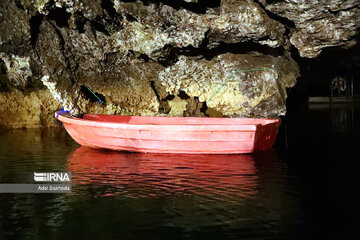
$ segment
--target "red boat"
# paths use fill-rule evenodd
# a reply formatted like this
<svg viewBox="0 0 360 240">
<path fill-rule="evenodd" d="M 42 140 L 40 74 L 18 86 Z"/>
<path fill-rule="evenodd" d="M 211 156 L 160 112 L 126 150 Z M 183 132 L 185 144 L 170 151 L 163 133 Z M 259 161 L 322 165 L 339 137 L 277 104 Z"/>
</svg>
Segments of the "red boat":
<svg viewBox="0 0 360 240">
<path fill-rule="evenodd" d="M 260 150 L 265 150 L 271 148 L 275 141 L 280 123 L 279 119 L 214 118 L 188 117 L 156 117 L 134 116 L 104 115 L 87 114 L 80 118 L 63 115 L 58 115 L 58 119 L 63 123 L 66 129 L 73 139 L 81 145 L 93 148 L 99 148 L 139 152 L 166 153 L 213 154 L 226 154 L 249 153 Z"/>
</svg>

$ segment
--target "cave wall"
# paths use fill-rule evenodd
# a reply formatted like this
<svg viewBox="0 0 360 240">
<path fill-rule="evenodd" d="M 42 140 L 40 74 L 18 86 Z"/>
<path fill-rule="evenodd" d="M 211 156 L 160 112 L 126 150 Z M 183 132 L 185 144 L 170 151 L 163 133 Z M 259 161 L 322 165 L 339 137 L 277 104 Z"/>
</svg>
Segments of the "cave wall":
<svg viewBox="0 0 360 240">
<path fill-rule="evenodd" d="M 161 1 L 77 0 L 5 0 L 0 2 L 0 114 L 0 127 L 23 127 L 54 126 L 53 112 L 61 108 L 69 110 L 76 106 L 72 113 L 88 113 L 158 116 L 243 117 L 274 117 L 285 114 L 286 89 L 294 86 L 300 70 L 290 54 L 296 49 L 302 57 L 316 58 L 323 48 L 333 46 L 352 47 L 355 43 L 354 37 L 360 25 L 360 1 L 317 1 L 313 3 L 305 1 L 225 0 L 198 1 L 166 0 Z M 95 92 L 102 102 L 95 98 L 90 91 Z"/>
</svg>

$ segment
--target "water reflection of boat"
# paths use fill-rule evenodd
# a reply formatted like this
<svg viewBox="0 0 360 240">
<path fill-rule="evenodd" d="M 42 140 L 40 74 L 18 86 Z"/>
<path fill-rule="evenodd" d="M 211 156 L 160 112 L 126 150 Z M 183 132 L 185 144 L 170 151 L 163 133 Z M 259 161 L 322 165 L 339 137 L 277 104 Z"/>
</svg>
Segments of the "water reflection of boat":
<svg viewBox="0 0 360 240">
<path fill-rule="evenodd" d="M 76 191 L 76 185 L 80 190 L 83 185 L 94 187 L 103 187 L 105 192 L 110 195 L 122 193 L 128 197 L 135 196 L 150 196 L 175 193 L 204 195 L 216 199 L 224 198 L 224 194 L 230 197 L 249 196 L 256 193 L 257 177 L 253 159 L 251 155 L 207 155 L 165 154 L 150 154 L 138 153 L 116 152 L 104 150 L 98 150 L 85 147 L 80 147 L 73 152 L 68 158 L 67 169 L 72 172 L 72 181 Z"/>
<path fill-rule="evenodd" d="M 223 154 L 248 153 L 256 151 L 270 149 L 274 143 L 280 123 L 278 119 L 218 118 L 182 117 L 155 117 L 133 116 L 101 115 L 87 114 L 80 118 L 62 115 L 58 115 L 58 119 L 63 122 L 66 129 L 75 141 L 84 146 L 107 149 L 139 152 L 166 153 L 214 154 Z"/>
</svg>

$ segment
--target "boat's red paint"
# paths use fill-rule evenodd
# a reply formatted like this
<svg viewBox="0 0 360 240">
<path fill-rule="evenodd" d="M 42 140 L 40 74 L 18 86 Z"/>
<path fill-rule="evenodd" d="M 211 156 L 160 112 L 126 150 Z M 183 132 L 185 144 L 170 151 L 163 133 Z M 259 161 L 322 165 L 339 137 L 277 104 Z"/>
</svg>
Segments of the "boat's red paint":
<svg viewBox="0 0 360 240">
<path fill-rule="evenodd" d="M 146 153 L 133 153 L 112 151 L 93 149 L 86 147 L 80 147 L 70 154 L 69 154 L 66 165 L 67 171 L 72 172 L 72 183 L 76 185 L 80 184 L 103 185 L 117 186 L 117 191 L 99 191 L 96 193 L 105 196 L 123 195 L 129 198 L 134 197 L 138 198 L 140 197 L 144 198 L 157 196 L 160 197 L 168 194 L 185 193 L 197 194 L 201 196 L 202 193 L 211 191 L 211 196 L 221 196 L 223 201 L 227 197 L 235 198 L 244 200 L 248 197 L 254 196 L 258 190 L 258 186 L 259 174 L 252 155 L 246 154 L 228 155 L 216 154 L 168 154 Z M 271 159 L 275 157 L 275 151 L 266 151 L 266 159 Z M 261 154 L 256 157 L 261 162 L 262 157 Z"/>
<path fill-rule="evenodd" d="M 69 117 L 59 114 L 58 119 L 63 122 L 66 129 L 75 141 L 84 146 L 95 148 L 100 148 L 140 152 L 167 153 L 182 153 L 201 154 L 205 153 L 218 154 L 250 153 L 259 150 L 264 150 L 272 147 L 276 137 L 280 123 L 278 119 L 252 119 L 230 118 L 209 118 L 187 117 L 155 117 L 133 116 L 101 115 L 88 114 L 81 118 Z"/>
</svg>

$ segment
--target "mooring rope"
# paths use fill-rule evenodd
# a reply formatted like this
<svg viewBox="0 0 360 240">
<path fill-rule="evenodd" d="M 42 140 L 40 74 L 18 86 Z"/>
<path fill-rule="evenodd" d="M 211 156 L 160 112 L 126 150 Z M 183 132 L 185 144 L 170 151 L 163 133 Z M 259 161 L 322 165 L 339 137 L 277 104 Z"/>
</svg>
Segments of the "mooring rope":
<svg viewBox="0 0 360 240">
<path fill-rule="evenodd" d="M 57 113 L 56 117 L 57 119 L 59 115 L 63 113 L 69 113 L 75 109 L 76 103 L 71 110 L 64 110 L 64 108 L 61 108 L 59 112 Z"/>
<path fill-rule="evenodd" d="M 73 108 L 69 110 L 64 110 L 64 107 L 60 109 L 60 110 L 56 115 L 56 120 L 60 114 L 65 113 L 70 113 L 71 115 L 71 110 L 72 112 L 75 108 L 79 99 L 80 95 L 77 96 L 79 97 L 77 97 L 75 102 Z"/>
<path fill-rule="evenodd" d="M 92 91 L 89 87 L 85 86 L 99 101 L 97 102 L 104 104 L 104 102 Z"/>
<path fill-rule="evenodd" d="M 98 97 L 95 93 L 95 92 L 92 91 L 89 87 L 85 86 L 98 100 L 99 103 L 104 104 L 107 108 L 107 106 L 111 106 L 113 110 L 114 109 L 120 109 L 120 107 L 116 105 L 111 104 L 107 104 Z"/>
<path fill-rule="evenodd" d="M 207 102 L 211 101 L 216 94 L 224 87 L 233 76 L 234 74 L 239 73 L 248 72 L 265 71 L 276 70 L 273 68 L 261 68 L 257 69 L 249 69 L 233 71 L 232 72 L 229 76 L 225 81 L 226 82 L 221 83 L 220 85 L 212 95 L 207 101 Z"/>
</svg>

